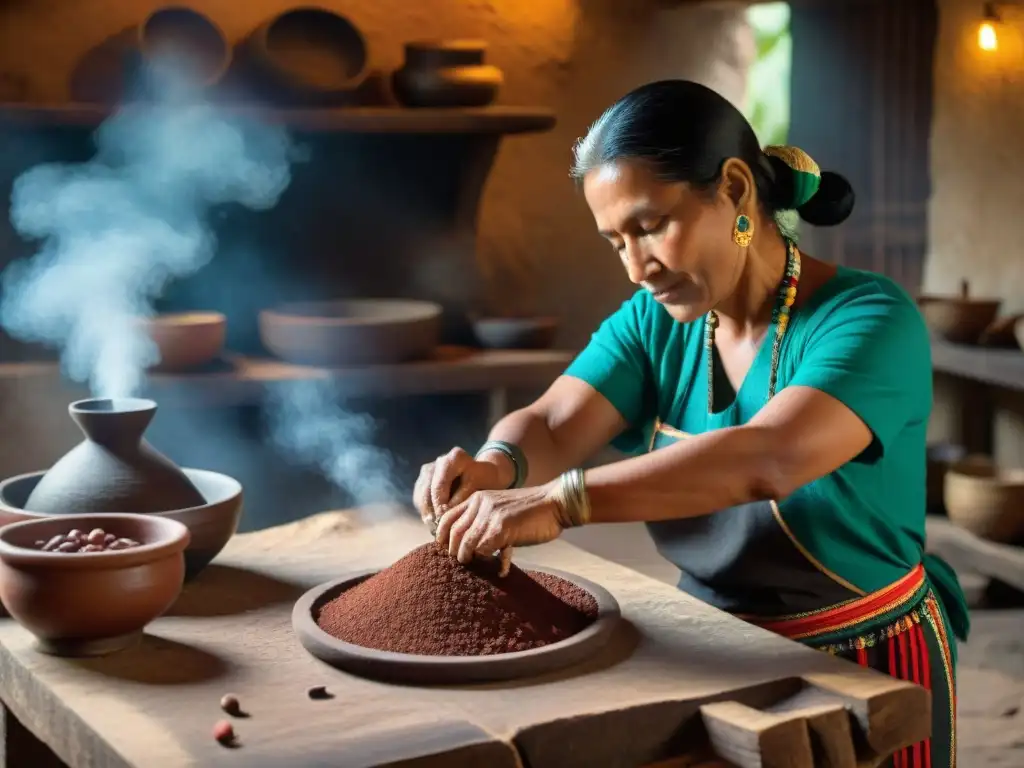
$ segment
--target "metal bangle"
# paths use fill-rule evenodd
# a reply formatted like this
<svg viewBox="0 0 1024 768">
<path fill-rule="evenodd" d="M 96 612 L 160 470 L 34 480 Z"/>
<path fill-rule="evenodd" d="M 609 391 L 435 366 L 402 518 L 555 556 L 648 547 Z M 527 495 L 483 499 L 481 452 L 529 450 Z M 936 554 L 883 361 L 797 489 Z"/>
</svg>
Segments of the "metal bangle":
<svg viewBox="0 0 1024 768">
<path fill-rule="evenodd" d="M 589 524 L 591 520 L 591 506 L 585 483 L 585 471 L 577 467 L 562 474 L 555 497 L 556 504 L 560 512 L 560 523 L 563 528 L 578 527 Z"/>
<path fill-rule="evenodd" d="M 497 440 L 487 440 L 475 454 L 477 460 L 486 452 L 495 451 L 502 453 L 510 460 L 513 465 L 515 473 L 513 481 L 509 488 L 521 488 L 525 484 L 528 473 L 528 464 L 524 453 L 519 447 L 509 442 Z"/>
</svg>

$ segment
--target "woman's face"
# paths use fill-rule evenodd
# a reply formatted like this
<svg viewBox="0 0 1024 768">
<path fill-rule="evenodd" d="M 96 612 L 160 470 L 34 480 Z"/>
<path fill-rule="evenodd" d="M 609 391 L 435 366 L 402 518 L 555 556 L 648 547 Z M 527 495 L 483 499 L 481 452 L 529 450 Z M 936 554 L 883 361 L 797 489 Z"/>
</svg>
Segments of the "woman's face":
<svg viewBox="0 0 1024 768">
<path fill-rule="evenodd" d="M 736 179 L 736 162 L 728 161 L 724 170 L 724 181 L 719 189 L 696 191 L 684 183 L 667 183 L 658 179 L 653 171 L 642 162 L 618 161 L 591 171 L 583 180 L 584 193 L 601 235 L 607 239 L 619 255 L 631 281 L 649 291 L 677 322 L 691 322 L 711 310 L 734 291 L 743 267 L 746 251 L 735 244 L 731 237 L 749 182 L 741 177 Z"/>
</svg>

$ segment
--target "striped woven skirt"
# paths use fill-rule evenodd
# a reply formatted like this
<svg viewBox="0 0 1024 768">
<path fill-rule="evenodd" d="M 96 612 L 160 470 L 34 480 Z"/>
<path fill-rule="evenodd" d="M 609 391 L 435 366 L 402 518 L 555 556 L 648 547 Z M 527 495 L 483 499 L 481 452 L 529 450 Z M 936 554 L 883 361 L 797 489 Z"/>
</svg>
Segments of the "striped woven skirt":
<svg viewBox="0 0 1024 768">
<path fill-rule="evenodd" d="M 872 594 L 817 611 L 781 618 L 753 622 L 768 630 L 899 679 L 922 685 L 932 693 L 932 729 L 931 738 L 899 750 L 886 765 L 896 768 L 954 768 L 956 764 L 956 715 L 955 664 L 939 603 L 927 583 L 923 566 L 919 566 L 898 581 Z"/>
</svg>

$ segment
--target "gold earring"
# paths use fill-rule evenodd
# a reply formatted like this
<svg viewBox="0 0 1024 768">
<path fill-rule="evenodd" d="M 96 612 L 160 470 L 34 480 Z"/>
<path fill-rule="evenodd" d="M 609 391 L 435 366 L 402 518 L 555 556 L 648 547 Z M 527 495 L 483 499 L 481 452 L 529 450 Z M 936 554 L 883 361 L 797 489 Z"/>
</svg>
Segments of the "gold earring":
<svg viewBox="0 0 1024 768">
<path fill-rule="evenodd" d="M 739 246 L 745 248 L 749 246 L 753 238 L 754 228 L 752 220 L 744 214 L 738 215 L 735 223 L 732 236 L 735 243 Z"/>
</svg>

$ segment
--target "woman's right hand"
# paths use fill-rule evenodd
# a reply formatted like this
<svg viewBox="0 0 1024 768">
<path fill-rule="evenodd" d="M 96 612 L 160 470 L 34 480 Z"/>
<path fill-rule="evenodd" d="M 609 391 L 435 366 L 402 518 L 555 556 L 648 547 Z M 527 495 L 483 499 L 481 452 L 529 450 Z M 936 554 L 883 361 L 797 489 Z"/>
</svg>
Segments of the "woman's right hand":
<svg viewBox="0 0 1024 768">
<path fill-rule="evenodd" d="M 413 501 L 424 523 L 433 524 L 450 508 L 463 502 L 478 490 L 504 490 L 510 483 L 503 482 L 502 471 L 496 463 L 477 460 L 461 448 L 457 447 L 434 461 L 422 466 L 414 488 Z"/>
</svg>

